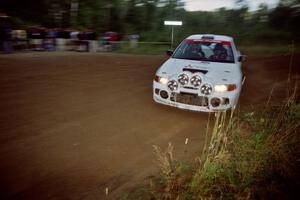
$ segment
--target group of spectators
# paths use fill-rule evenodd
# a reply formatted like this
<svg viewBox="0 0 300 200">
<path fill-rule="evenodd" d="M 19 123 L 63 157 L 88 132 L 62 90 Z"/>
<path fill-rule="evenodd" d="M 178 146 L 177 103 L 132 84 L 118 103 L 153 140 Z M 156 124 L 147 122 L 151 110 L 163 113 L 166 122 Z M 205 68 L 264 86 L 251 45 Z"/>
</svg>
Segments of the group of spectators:
<svg viewBox="0 0 300 200">
<path fill-rule="evenodd" d="M 58 51 L 63 50 L 86 51 L 97 51 L 98 46 L 110 46 L 109 50 L 114 50 L 118 48 L 120 44 L 117 42 L 121 40 L 121 34 L 113 32 L 107 32 L 100 36 L 97 36 L 96 32 L 92 31 L 93 30 L 80 31 L 69 29 L 57 29 L 45 28 L 38 26 L 32 26 L 28 31 L 22 30 L 12 30 L 9 26 L 0 27 L 0 41 L 1 45 L 0 50 L 6 53 L 10 53 L 16 50 L 28 49 L 32 50 L 43 51 Z M 113 44 L 118 43 L 118 46 Z"/>
</svg>

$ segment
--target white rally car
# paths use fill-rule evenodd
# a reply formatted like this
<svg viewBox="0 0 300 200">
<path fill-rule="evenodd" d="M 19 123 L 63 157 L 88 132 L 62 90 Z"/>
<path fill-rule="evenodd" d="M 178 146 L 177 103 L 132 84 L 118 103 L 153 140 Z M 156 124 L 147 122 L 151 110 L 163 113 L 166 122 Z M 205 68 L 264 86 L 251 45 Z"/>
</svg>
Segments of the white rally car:
<svg viewBox="0 0 300 200">
<path fill-rule="evenodd" d="M 232 108 L 236 106 L 240 95 L 243 79 L 241 68 L 241 62 L 243 59 L 236 47 L 232 38 L 228 36 L 216 35 L 193 35 L 183 40 L 174 52 L 169 51 L 170 58 L 157 70 L 153 83 L 153 97 L 155 102 L 184 109 L 196 111 L 211 112 L 220 111 Z"/>
</svg>

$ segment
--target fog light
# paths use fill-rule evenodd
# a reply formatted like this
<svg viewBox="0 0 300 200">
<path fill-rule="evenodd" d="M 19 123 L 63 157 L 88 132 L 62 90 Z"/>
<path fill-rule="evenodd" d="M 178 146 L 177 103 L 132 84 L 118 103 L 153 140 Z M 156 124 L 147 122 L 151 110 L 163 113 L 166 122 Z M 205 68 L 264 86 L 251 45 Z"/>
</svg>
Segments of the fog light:
<svg viewBox="0 0 300 200">
<path fill-rule="evenodd" d="M 169 95 L 168 96 L 168 92 L 163 90 L 163 91 L 160 92 L 160 96 L 164 99 L 167 99 Z"/>
<path fill-rule="evenodd" d="M 217 107 L 221 104 L 221 100 L 218 98 L 212 98 L 211 100 L 211 104 L 213 107 Z"/>
</svg>

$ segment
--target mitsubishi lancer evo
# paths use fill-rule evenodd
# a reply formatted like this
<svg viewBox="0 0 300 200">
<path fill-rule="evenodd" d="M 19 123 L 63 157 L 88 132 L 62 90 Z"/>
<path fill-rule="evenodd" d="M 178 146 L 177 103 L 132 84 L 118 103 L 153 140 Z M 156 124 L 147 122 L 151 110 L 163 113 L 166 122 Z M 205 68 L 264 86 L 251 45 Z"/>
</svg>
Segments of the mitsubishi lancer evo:
<svg viewBox="0 0 300 200">
<path fill-rule="evenodd" d="M 234 108 L 238 102 L 242 86 L 243 78 L 241 67 L 241 63 L 244 57 L 237 50 L 232 37 L 220 35 L 209 35 L 194 35 L 190 36 L 181 42 L 174 52 L 168 50 L 168 54 L 171 56 L 157 71 L 153 83 L 153 98 L 155 102 L 184 109 L 196 111 L 209 112 L 215 112 Z"/>
</svg>

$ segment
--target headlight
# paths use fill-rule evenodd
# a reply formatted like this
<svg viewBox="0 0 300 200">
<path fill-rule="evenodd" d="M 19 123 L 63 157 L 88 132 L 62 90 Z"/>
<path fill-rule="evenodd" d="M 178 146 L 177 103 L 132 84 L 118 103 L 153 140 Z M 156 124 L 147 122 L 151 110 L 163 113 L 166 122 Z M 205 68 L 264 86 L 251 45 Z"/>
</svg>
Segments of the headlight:
<svg viewBox="0 0 300 200">
<path fill-rule="evenodd" d="M 221 92 L 232 91 L 236 89 L 238 87 L 234 84 L 224 84 L 220 85 L 215 85 L 214 87 L 214 91 L 217 92 Z"/>
<path fill-rule="evenodd" d="M 201 88 L 201 93 L 207 95 L 211 94 L 212 90 L 212 87 L 208 84 L 204 84 Z"/>
<path fill-rule="evenodd" d="M 182 74 L 178 76 L 178 82 L 182 85 L 186 85 L 188 83 L 189 79 L 189 78 L 186 74 Z"/>
<path fill-rule="evenodd" d="M 168 83 L 168 79 L 164 77 L 161 77 L 159 81 L 161 84 L 167 84 Z"/>
<path fill-rule="evenodd" d="M 177 90 L 178 89 L 178 85 L 177 81 L 173 80 L 169 81 L 167 85 L 170 90 L 173 91 Z"/>
<path fill-rule="evenodd" d="M 161 77 L 156 75 L 154 79 L 155 81 L 165 85 L 168 83 L 168 79 L 164 77 Z"/>
<path fill-rule="evenodd" d="M 201 84 L 201 80 L 200 76 L 193 76 L 191 79 L 191 84 L 195 87 L 199 87 Z"/>
</svg>

